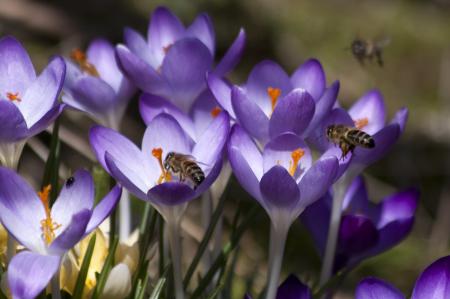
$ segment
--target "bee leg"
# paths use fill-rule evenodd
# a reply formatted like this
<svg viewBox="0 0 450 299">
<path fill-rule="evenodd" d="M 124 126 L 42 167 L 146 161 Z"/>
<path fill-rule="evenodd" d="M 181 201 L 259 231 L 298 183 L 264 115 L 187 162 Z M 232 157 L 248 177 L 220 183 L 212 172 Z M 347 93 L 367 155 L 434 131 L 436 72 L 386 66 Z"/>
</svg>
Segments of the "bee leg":
<svg viewBox="0 0 450 299">
<path fill-rule="evenodd" d="M 185 177 L 183 173 L 184 172 L 180 172 L 179 179 L 180 182 L 184 182 L 185 181 Z"/>
<path fill-rule="evenodd" d="M 342 161 L 345 160 L 347 153 L 351 150 L 351 146 L 349 146 L 346 142 L 342 141 L 339 144 L 340 149 L 342 150 L 342 154 L 341 159 Z"/>
</svg>

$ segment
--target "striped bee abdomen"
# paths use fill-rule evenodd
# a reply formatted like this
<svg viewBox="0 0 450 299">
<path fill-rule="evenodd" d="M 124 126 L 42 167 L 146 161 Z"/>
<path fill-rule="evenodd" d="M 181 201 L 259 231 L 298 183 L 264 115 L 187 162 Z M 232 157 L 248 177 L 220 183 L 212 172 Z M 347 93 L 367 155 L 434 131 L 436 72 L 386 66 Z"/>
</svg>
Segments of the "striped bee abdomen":
<svg viewBox="0 0 450 299">
<path fill-rule="evenodd" d="M 202 183 L 205 178 L 204 172 L 202 170 L 195 162 L 191 161 L 184 161 L 183 166 L 187 175 L 194 183 L 197 186 Z"/>
<path fill-rule="evenodd" d="M 345 137 L 349 143 L 367 148 L 374 148 L 375 144 L 374 140 L 372 136 L 360 130 L 356 129 L 350 129 L 345 136 Z"/>
</svg>

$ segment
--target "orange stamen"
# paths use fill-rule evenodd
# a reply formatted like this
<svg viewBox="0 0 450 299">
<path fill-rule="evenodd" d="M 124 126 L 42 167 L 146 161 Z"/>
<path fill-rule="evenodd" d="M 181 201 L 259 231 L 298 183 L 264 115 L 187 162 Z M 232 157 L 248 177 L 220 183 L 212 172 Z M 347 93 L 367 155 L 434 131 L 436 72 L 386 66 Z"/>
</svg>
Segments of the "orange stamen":
<svg viewBox="0 0 450 299">
<path fill-rule="evenodd" d="M 71 52 L 70 56 L 79 66 L 82 70 L 90 75 L 97 77 L 99 77 L 100 76 L 95 66 L 89 62 L 85 53 L 79 49 L 75 49 Z"/>
<path fill-rule="evenodd" d="M 271 102 L 271 108 L 272 114 L 274 110 L 279 97 L 281 94 L 281 89 L 277 88 L 269 87 L 267 88 L 267 92 L 270 98 Z"/>
<path fill-rule="evenodd" d="M 164 46 L 163 47 L 164 54 L 167 54 L 170 49 L 172 46 L 172 44 L 168 44 L 170 45 Z"/>
<path fill-rule="evenodd" d="M 54 231 L 60 227 L 61 227 L 61 225 L 57 223 L 53 222 L 51 215 L 51 210 L 49 204 L 49 196 L 51 189 L 51 185 L 46 185 L 48 186 L 43 187 L 42 191 L 38 192 L 38 195 L 44 207 L 46 218 L 42 220 L 41 221 L 41 228 L 44 240 L 48 246 L 51 243 L 55 237 L 55 233 Z"/>
<path fill-rule="evenodd" d="M 210 113 L 212 114 L 210 115 L 214 118 L 218 116 L 222 110 L 220 107 L 217 106 L 213 108 Z"/>
<path fill-rule="evenodd" d="M 171 180 L 171 176 L 169 172 L 166 171 L 163 165 L 162 159 L 162 155 L 163 151 L 162 148 L 156 148 L 152 149 L 152 154 L 157 160 L 159 164 L 161 170 L 161 174 L 158 179 L 157 184 L 160 184 L 164 182 L 165 181 L 167 182 Z"/>
<path fill-rule="evenodd" d="M 13 102 L 14 101 L 21 102 L 21 98 L 19 97 L 19 93 L 17 92 L 15 93 L 9 92 L 6 93 L 8 99 Z"/>
<path fill-rule="evenodd" d="M 291 155 L 292 161 L 290 161 L 289 165 L 289 172 L 291 176 L 295 176 L 294 175 L 298 166 L 298 164 L 301 158 L 304 156 L 305 152 L 305 151 L 300 148 L 299 148 L 295 150 L 291 153 Z"/>
<path fill-rule="evenodd" d="M 368 125 L 369 121 L 367 117 L 359 119 L 358 119 L 354 121 L 355 127 L 360 130 L 361 129 Z"/>
</svg>

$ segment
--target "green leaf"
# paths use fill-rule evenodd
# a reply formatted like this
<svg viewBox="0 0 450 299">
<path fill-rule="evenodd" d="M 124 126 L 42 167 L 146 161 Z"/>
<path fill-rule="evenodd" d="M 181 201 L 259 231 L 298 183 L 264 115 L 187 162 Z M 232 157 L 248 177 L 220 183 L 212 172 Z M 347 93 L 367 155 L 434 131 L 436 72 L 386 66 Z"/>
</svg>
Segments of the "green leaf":
<svg viewBox="0 0 450 299">
<path fill-rule="evenodd" d="M 101 272 L 99 276 L 98 277 L 96 286 L 93 292 L 93 294 L 92 299 L 98 299 L 102 293 L 108 277 L 109 273 L 113 266 L 114 262 L 114 258 L 118 243 L 118 237 L 116 236 L 115 235 L 112 244 L 113 245 L 109 248 L 109 252 L 104 264 Z"/>
<path fill-rule="evenodd" d="M 169 271 L 170 268 L 171 270 L 171 264 L 169 263 L 165 268 L 152 293 L 149 298 L 150 299 L 158 299 L 160 296 L 164 288 L 165 284 L 167 280 L 167 275 Z"/>
<path fill-rule="evenodd" d="M 95 205 L 109 192 L 111 188 L 115 183 L 113 180 L 112 182 L 110 176 L 99 164 L 95 164 L 92 169 L 92 174 L 94 182 L 95 188 Z"/>
<path fill-rule="evenodd" d="M 164 220 L 162 216 L 160 214 L 158 218 L 159 220 L 159 238 L 158 242 L 159 248 L 159 272 L 160 276 L 162 276 L 164 271 Z"/>
<path fill-rule="evenodd" d="M 211 217 L 210 223 L 198 247 L 196 254 L 193 259 L 188 269 L 184 278 L 183 284 L 185 289 L 186 289 L 204 253 L 207 248 L 211 238 L 213 234 L 219 219 L 223 211 L 224 206 L 226 197 L 226 192 L 223 193 L 217 207 Z"/>
<path fill-rule="evenodd" d="M 55 201 L 57 197 L 58 191 L 59 170 L 60 160 L 60 148 L 61 146 L 59 138 L 59 119 L 57 119 L 54 124 L 53 129 L 50 147 L 49 155 L 46 162 L 45 167 L 44 174 L 42 182 L 41 189 L 46 186 L 50 184 L 52 186 L 50 194 L 50 206 L 52 206 Z"/>
<path fill-rule="evenodd" d="M 143 299 L 145 295 L 147 287 L 148 281 L 148 271 L 145 271 L 146 273 L 142 281 L 143 281 L 141 286 L 139 292 L 137 292 L 137 294 L 136 299 Z"/>
<path fill-rule="evenodd" d="M 96 234 L 94 233 L 90 240 L 87 248 L 86 253 L 84 258 L 78 275 L 73 294 L 72 298 L 75 299 L 81 299 L 82 297 L 83 292 L 87 275 L 89 268 L 89 267 L 93 253 L 96 241 Z"/>
<path fill-rule="evenodd" d="M 226 265 L 229 256 L 231 252 L 235 249 L 239 242 L 239 241 L 257 213 L 257 208 L 258 207 L 254 206 L 245 218 L 243 222 L 239 225 L 231 236 L 230 240 L 223 248 L 221 252 L 217 257 L 211 267 L 203 278 L 194 292 L 190 298 L 192 299 L 199 298 L 206 289 L 214 277 L 217 271 Z"/>
</svg>

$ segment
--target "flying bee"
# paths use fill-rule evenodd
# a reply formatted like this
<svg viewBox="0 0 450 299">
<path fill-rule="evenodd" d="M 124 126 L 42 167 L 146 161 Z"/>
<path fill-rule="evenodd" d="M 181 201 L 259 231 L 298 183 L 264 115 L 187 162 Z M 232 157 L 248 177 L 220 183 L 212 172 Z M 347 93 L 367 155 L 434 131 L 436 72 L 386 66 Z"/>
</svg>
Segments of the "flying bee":
<svg viewBox="0 0 450 299">
<path fill-rule="evenodd" d="M 169 152 L 166 156 L 164 162 L 164 167 L 168 172 L 169 170 L 174 173 L 179 174 L 180 181 L 184 182 L 187 177 L 193 182 L 195 190 L 205 179 L 205 175 L 203 171 L 192 156 L 174 152 Z"/>
<path fill-rule="evenodd" d="M 355 58 L 363 65 L 366 59 L 371 61 L 375 57 L 378 64 L 381 68 L 384 63 L 382 55 L 384 47 L 388 45 L 389 39 L 386 38 L 378 41 L 362 39 L 361 38 L 357 38 L 353 40 L 351 46 L 351 50 Z"/>
<path fill-rule="evenodd" d="M 364 148 L 375 148 L 375 142 L 372 136 L 356 128 L 340 124 L 335 124 L 327 127 L 326 135 L 330 141 L 338 145 L 342 151 L 342 156 L 340 157 L 344 160 L 348 152 L 353 152 L 357 145 Z"/>
</svg>

